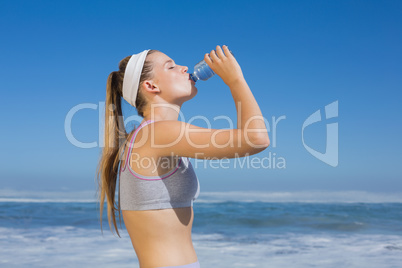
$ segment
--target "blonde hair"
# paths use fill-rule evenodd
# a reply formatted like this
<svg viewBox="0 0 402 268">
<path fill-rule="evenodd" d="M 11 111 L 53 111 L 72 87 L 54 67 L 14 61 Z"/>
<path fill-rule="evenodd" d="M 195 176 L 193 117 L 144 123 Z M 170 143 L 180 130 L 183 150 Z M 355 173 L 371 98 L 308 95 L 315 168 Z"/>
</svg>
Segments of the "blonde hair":
<svg viewBox="0 0 402 268">
<path fill-rule="evenodd" d="M 120 237 L 116 221 L 116 214 L 118 214 L 121 227 L 120 200 L 116 204 L 115 199 L 115 193 L 120 161 L 120 156 L 124 150 L 129 135 L 126 131 L 122 113 L 122 86 L 124 77 L 124 73 L 128 62 L 131 56 L 127 56 L 119 62 L 119 70 L 110 73 L 107 79 L 106 90 L 105 117 L 105 133 L 104 137 L 105 145 L 102 151 L 102 154 L 97 167 L 96 176 L 98 183 L 97 195 L 100 206 L 100 222 L 102 233 L 102 218 L 105 198 L 107 202 L 107 211 L 109 226 L 113 234 L 112 223 L 118 236 Z M 145 80 L 152 79 L 154 75 L 152 62 L 145 60 L 142 72 L 140 77 L 139 88 Z M 146 99 L 139 89 L 136 101 L 136 106 L 138 114 L 142 117 L 147 103 Z M 150 55 L 158 50 L 149 50 L 147 56 Z"/>
</svg>

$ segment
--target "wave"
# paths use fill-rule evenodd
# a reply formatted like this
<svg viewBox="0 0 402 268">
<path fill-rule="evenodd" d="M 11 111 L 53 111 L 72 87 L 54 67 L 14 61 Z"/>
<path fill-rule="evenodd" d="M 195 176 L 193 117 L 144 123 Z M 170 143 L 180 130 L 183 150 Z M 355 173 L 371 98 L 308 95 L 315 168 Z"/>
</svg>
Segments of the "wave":
<svg viewBox="0 0 402 268">
<path fill-rule="evenodd" d="M 247 202 L 294 202 L 317 203 L 402 203 L 402 193 L 384 193 L 360 191 L 326 191 L 314 190 L 312 191 L 276 192 L 262 191 L 237 191 L 215 192 L 201 192 L 198 198 L 195 202 L 206 203 L 218 203 L 234 201 Z M 78 191 L 74 192 L 50 191 L 21 191 L 6 189 L 0 189 L 0 202 L 29 202 L 33 203 L 38 202 L 97 202 L 95 195 L 95 191 Z"/>
<path fill-rule="evenodd" d="M 195 250 L 200 263 L 204 267 L 266 267 L 269 262 L 269 267 L 295 267 L 299 268 L 316 267 L 325 267 L 329 268 L 342 267 L 356 268 L 361 267 L 399 267 L 402 260 L 402 237 L 397 235 L 356 234 L 352 235 L 310 234 L 296 234 L 292 233 L 247 235 L 237 236 L 224 235 L 214 232 L 205 234 L 193 233 L 192 238 Z M 37 229 L 14 229 L 0 227 L 0 247 L 5 250 L 0 251 L 0 263 L 5 267 L 56 267 L 61 266 L 68 267 L 139 267 L 137 258 L 127 232 L 121 232 L 121 239 L 105 231 L 103 236 L 99 230 L 90 230 L 69 226 L 47 227 Z"/>
<path fill-rule="evenodd" d="M 73 199 L 44 199 L 16 198 L 0 198 L 0 202 L 8 202 L 27 203 L 92 203 L 96 202 L 96 200 L 88 199 L 79 199 L 81 200 Z"/>
</svg>

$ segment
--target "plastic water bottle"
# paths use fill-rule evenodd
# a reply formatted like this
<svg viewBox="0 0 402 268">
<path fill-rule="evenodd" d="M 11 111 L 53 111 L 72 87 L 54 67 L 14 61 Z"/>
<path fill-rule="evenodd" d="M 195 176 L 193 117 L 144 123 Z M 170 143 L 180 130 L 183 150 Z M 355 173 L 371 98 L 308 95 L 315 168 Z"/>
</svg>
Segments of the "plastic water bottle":
<svg viewBox="0 0 402 268">
<path fill-rule="evenodd" d="M 212 76 L 216 74 L 213 71 L 204 60 L 202 60 L 194 66 L 194 71 L 191 75 L 190 73 L 190 78 L 195 82 L 199 81 L 197 80 L 201 80 L 205 81 L 212 77 Z M 230 51 L 230 52 L 232 55 L 234 54 Z"/>
</svg>

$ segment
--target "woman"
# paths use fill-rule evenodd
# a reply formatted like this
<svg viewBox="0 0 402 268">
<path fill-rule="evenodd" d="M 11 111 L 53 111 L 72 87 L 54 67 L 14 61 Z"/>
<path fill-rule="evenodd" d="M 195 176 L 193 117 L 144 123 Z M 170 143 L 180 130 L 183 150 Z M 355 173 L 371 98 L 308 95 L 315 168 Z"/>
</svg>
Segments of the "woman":
<svg viewBox="0 0 402 268">
<path fill-rule="evenodd" d="M 110 74 L 107 81 L 105 138 L 106 142 L 98 168 L 100 200 L 100 218 L 102 219 L 103 204 L 106 198 L 109 224 L 112 231 L 112 223 L 119 236 L 115 214 L 122 212 L 125 225 L 129 234 L 141 268 L 168 267 L 199 267 L 199 262 L 192 243 L 191 234 L 193 219 L 193 202 L 199 195 L 199 183 L 188 158 L 232 158 L 255 154 L 269 147 L 269 139 L 263 117 L 257 103 L 244 78 L 239 65 L 227 46 L 217 47 L 204 57 L 205 61 L 230 89 L 238 112 L 237 129 L 206 129 L 178 121 L 180 109 L 183 103 L 196 95 L 197 91 L 195 84 L 190 78 L 187 67 L 178 65 L 168 56 L 156 50 L 147 50 L 124 59 L 119 63 L 119 70 Z M 139 127 L 130 133 L 126 133 L 122 118 L 121 97 L 138 109 L 138 114 L 144 118 Z M 116 208 L 115 198 L 116 180 L 119 172 L 119 201 Z"/>
</svg>

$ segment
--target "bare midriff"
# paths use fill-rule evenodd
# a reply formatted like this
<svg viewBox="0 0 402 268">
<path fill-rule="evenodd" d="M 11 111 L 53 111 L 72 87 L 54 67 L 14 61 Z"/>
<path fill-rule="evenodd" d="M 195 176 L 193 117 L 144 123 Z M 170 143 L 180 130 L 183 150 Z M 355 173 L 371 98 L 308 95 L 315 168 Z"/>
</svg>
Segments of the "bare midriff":
<svg viewBox="0 0 402 268">
<path fill-rule="evenodd" d="M 153 268 L 167 266 L 175 266 L 188 264 L 196 262 L 198 259 L 192 243 L 191 233 L 194 215 L 192 206 L 191 207 L 178 208 L 155 210 L 136 211 L 126 210 L 122 211 L 125 225 L 131 239 L 132 244 L 139 260 L 140 268 Z"/>
</svg>

